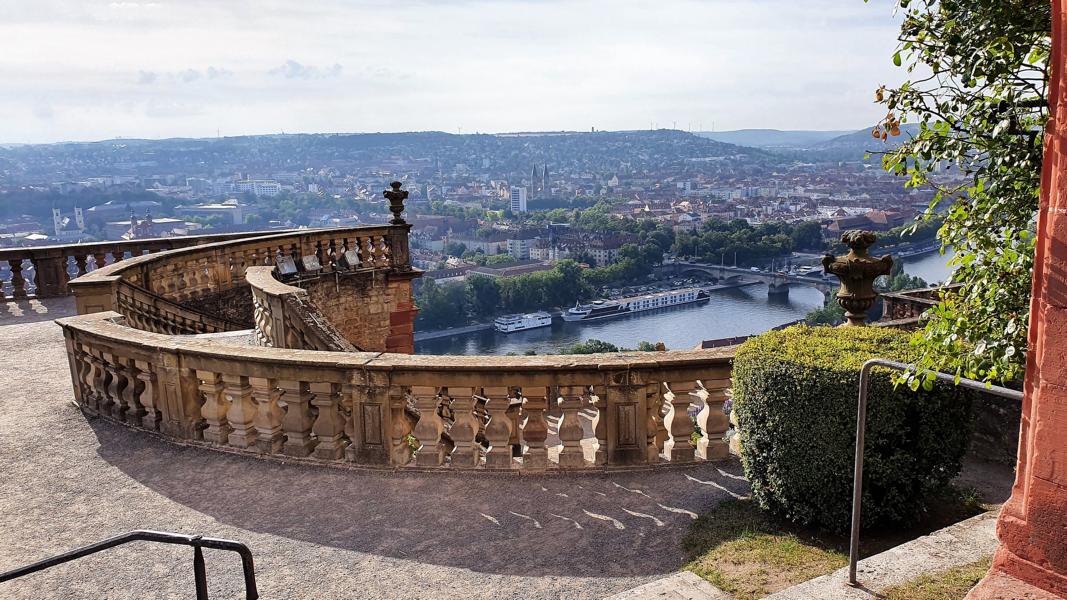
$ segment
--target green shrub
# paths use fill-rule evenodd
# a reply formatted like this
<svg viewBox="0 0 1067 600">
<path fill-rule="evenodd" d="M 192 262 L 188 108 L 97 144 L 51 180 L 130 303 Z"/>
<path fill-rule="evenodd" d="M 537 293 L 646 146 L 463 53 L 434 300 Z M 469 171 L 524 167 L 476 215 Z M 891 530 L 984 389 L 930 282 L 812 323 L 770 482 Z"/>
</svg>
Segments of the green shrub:
<svg viewBox="0 0 1067 600">
<path fill-rule="evenodd" d="M 820 526 L 843 534 L 850 524 L 857 399 L 860 368 L 867 359 L 882 358 L 907 362 L 914 357 L 906 332 L 882 328 L 798 326 L 763 334 L 746 342 L 738 351 L 734 363 L 734 401 L 741 437 L 745 472 L 759 506 L 796 523 Z M 906 385 L 894 386 L 894 371 L 875 368 L 870 381 L 866 440 L 862 525 L 910 524 L 922 516 L 928 494 L 945 486 L 958 473 L 970 436 L 972 417 L 972 393 L 947 384 L 936 384 L 930 391 L 911 391 Z"/>
</svg>

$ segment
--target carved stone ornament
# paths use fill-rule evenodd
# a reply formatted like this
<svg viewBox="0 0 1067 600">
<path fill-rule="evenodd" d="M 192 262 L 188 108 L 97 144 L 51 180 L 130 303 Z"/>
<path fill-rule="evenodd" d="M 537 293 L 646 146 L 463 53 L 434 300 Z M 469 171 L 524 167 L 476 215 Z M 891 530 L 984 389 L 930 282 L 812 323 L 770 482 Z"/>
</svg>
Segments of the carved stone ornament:
<svg viewBox="0 0 1067 600">
<path fill-rule="evenodd" d="M 404 201 L 408 196 L 408 191 L 400 189 L 403 183 L 395 181 L 390 184 L 392 189 L 383 192 L 384 197 L 388 199 L 390 203 L 390 210 L 394 216 L 390 223 L 396 225 L 406 224 L 406 221 L 400 216 L 404 210 Z"/>
<path fill-rule="evenodd" d="M 868 248 L 878 239 L 874 233 L 867 231 L 849 231 L 842 234 L 841 241 L 851 249 L 847 255 L 838 257 L 828 254 L 822 260 L 825 272 L 837 276 L 841 283 L 836 299 L 840 306 L 846 310 L 847 325 L 864 327 L 867 311 L 873 304 L 877 296 L 873 286 L 875 279 L 880 276 L 890 274 L 893 262 L 891 256 L 887 255 L 875 259 L 868 254 Z"/>
</svg>

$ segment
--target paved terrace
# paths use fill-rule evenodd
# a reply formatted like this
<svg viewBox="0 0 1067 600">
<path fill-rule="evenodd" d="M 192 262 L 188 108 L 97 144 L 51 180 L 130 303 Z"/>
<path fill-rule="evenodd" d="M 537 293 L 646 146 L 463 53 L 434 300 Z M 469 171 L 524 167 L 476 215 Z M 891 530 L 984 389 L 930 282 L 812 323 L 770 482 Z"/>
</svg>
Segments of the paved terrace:
<svg viewBox="0 0 1067 600">
<path fill-rule="evenodd" d="M 696 515 L 733 496 L 748 493 L 736 461 L 626 474 L 562 476 L 498 476 L 483 474 L 387 474 L 282 463 L 181 446 L 113 423 L 87 420 L 72 403 L 70 376 L 61 330 L 50 320 L 73 313 L 72 297 L 40 302 L 0 305 L 0 366 L 6 378 L 0 408 L 0 571 L 133 529 L 155 529 L 235 539 L 249 544 L 255 556 L 259 588 L 264 598 L 600 598 L 674 572 L 685 560 L 679 541 Z M 193 592 L 191 548 L 136 543 L 1 585 L 2 598 L 189 598 Z M 212 598 L 237 598 L 242 592 L 239 562 L 232 553 L 206 550 Z"/>
</svg>

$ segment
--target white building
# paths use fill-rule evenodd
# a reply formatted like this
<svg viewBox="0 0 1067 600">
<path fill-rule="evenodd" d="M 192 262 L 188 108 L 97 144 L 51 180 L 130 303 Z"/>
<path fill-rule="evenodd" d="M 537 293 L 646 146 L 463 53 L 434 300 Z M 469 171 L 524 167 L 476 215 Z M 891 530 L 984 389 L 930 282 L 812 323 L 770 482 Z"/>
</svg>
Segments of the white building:
<svg viewBox="0 0 1067 600">
<path fill-rule="evenodd" d="M 236 182 L 236 192 L 251 192 L 257 196 L 268 197 L 272 197 L 281 193 L 281 184 L 273 180 L 246 180 Z"/>
<path fill-rule="evenodd" d="M 512 213 L 523 213 L 527 212 L 527 188 L 520 186 L 510 186 L 510 207 Z"/>
<path fill-rule="evenodd" d="M 507 253 L 513 258 L 517 260 L 525 260 L 531 258 L 531 251 L 530 244 L 531 240 L 523 239 L 507 239 Z"/>
</svg>

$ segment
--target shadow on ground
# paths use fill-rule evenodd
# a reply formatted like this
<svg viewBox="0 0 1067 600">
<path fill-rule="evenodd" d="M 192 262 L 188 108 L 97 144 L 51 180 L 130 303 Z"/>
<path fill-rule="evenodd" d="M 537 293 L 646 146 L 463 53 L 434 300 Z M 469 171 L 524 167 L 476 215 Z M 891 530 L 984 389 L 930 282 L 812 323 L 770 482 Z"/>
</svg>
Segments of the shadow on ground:
<svg viewBox="0 0 1067 600">
<path fill-rule="evenodd" d="M 502 575 L 611 577 L 655 575 L 673 572 L 687 560 L 679 541 L 696 516 L 723 500 L 749 492 L 737 461 L 698 465 L 690 469 L 598 475 L 514 476 L 486 474 L 380 473 L 281 463 L 180 446 L 97 419 L 92 425 L 101 458 L 159 494 L 234 527 L 359 552 Z"/>
</svg>

